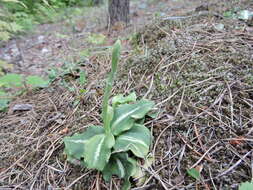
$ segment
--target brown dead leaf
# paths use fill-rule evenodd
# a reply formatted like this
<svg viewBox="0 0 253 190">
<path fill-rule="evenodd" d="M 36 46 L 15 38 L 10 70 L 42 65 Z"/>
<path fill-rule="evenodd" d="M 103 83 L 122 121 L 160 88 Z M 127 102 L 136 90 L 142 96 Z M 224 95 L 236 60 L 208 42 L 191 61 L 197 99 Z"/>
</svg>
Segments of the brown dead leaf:
<svg viewBox="0 0 253 190">
<path fill-rule="evenodd" d="M 58 133 L 62 135 L 63 134 L 67 134 L 69 130 L 67 127 L 63 129 Z"/>
<path fill-rule="evenodd" d="M 6 168 L 0 168 L 0 173 L 4 171 L 5 171 Z"/>
<path fill-rule="evenodd" d="M 112 30 L 117 31 L 122 31 L 126 26 L 127 25 L 123 22 L 118 22 L 114 24 L 111 28 Z"/>
<path fill-rule="evenodd" d="M 239 136 L 239 137 L 232 139 L 229 141 L 230 144 L 235 146 L 243 144 L 245 142 L 245 138 L 243 136 Z"/>
<path fill-rule="evenodd" d="M 194 168 L 197 170 L 200 174 L 203 169 L 203 165 L 199 165 Z"/>
</svg>

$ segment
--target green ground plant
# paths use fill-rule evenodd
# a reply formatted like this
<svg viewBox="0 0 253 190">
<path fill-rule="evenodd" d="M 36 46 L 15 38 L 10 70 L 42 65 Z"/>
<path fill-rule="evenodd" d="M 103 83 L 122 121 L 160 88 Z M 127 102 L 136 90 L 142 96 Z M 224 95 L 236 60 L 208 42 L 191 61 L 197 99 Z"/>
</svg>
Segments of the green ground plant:
<svg viewBox="0 0 253 190">
<path fill-rule="evenodd" d="M 252 190 L 253 188 L 253 181 L 249 182 L 244 182 L 240 184 L 239 189 L 240 190 Z"/>
<path fill-rule="evenodd" d="M 64 87 L 68 90 L 73 92 L 76 91 L 76 88 L 68 81 L 72 81 L 72 79 L 78 79 L 75 81 L 77 81 L 80 87 L 83 87 L 79 90 L 80 94 L 78 95 L 83 94 L 87 91 L 83 88 L 87 81 L 85 70 L 84 72 L 81 67 L 80 64 L 76 63 L 65 62 L 60 68 L 54 67 L 50 68 L 48 71 L 48 76 L 51 83 L 57 79 L 61 79 L 60 81 L 60 85 Z"/>
<path fill-rule="evenodd" d="M 253 12 L 248 10 L 240 10 L 239 8 L 236 8 L 229 10 L 223 13 L 223 16 L 226 18 L 238 19 L 243 20 L 248 20 L 252 18 L 253 16 Z"/>
<path fill-rule="evenodd" d="M 87 39 L 88 42 L 92 44 L 99 45 L 101 45 L 105 43 L 106 41 L 106 36 L 105 36 L 102 34 L 90 34 Z"/>
<path fill-rule="evenodd" d="M 197 180 L 199 180 L 201 177 L 200 173 L 197 169 L 193 168 L 187 170 L 187 174 Z"/>
<path fill-rule="evenodd" d="M 43 77 L 29 75 L 29 76 L 24 77 L 23 75 L 19 74 L 15 74 L 9 73 L 11 74 L 7 74 L 0 77 L 0 87 L 12 88 L 17 87 L 25 87 L 25 86 L 34 88 L 41 87 L 41 88 L 46 87 L 49 85 L 49 81 L 42 78 Z"/>
<path fill-rule="evenodd" d="M 113 82 L 116 74 L 118 61 L 119 61 L 121 45 L 118 40 L 113 47 L 112 60 L 112 68 L 108 78 L 103 99 L 102 114 L 103 126 L 90 126 L 84 133 L 77 133 L 72 136 L 64 137 L 63 141 L 65 145 L 64 152 L 67 156 L 68 161 L 74 163 L 75 160 L 79 160 L 82 166 L 92 169 L 96 169 L 102 172 L 104 180 L 108 182 L 114 174 L 124 179 L 124 183 L 121 189 L 125 190 L 130 189 L 131 185 L 129 179 L 139 171 L 139 167 L 136 158 L 146 159 L 148 154 L 152 139 L 151 131 L 143 125 L 144 121 L 145 115 L 149 113 L 154 106 L 154 102 L 144 99 L 137 101 L 135 93 L 125 96 L 121 94 L 114 96 L 110 105 L 109 103 Z"/>
<path fill-rule="evenodd" d="M 0 77 L 0 111 L 4 111 L 8 106 L 8 105 L 12 98 L 21 93 L 28 88 L 33 88 L 31 89 L 39 88 L 43 88 L 48 86 L 49 84 L 49 80 L 46 80 L 38 76 L 28 76 L 24 77 L 23 75 L 10 73 L 11 74 L 7 74 Z M 15 94 L 6 93 L 12 89 L 13 90 L 17 90 Z"/>
<path fill-rule="evenodd" d="M 57 79 L 61 79 L 59 84 L 68 90 L 73 92 L 77 89 L 67 81 L 72 79 L 67 79 L 67 76 L 74 76 L 74 78 L 78 83 L 80 88 L 78 88 L 78 95 L 80 100 L 85 94 L 86 90 L 82 87 L 87 83 L 86 75 L 85 71 L 81 71 L 81 67 L 77 64 L 65 63 L 60 69 L 56 68 L 51 68 L 48 74 L 48 79 L 43 78 L 39 76 L 33 75 L 23 76 L 25 75 L 10 73 L 4 74 L 3 70 L 7 69 L 12 68 L 12 65 L 0 60 L 0 111 L 4 111 L 8 106 L 9 103 L 15 96 L 24 92 L 28 89 L 44 88 L 50 86 L 48 85 Z M 16 93 L 8 93 L 9 91 L 14 92 Z"/>
</svg>

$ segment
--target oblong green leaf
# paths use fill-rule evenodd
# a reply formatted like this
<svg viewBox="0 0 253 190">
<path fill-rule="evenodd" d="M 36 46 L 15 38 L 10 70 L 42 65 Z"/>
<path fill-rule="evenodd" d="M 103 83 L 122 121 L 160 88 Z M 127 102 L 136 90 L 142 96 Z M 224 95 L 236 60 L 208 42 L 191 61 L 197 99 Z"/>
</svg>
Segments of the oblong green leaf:
<svg viewBox="0 0 253 190">
<path fill-rule="evenodd" d="M 138 103 L 138 105 L 142 108 L 138 110 L 139 111 L 133 112 L 135 113 L 131 115 L 132 118 L 139 119 L 143 118 L 154 106 L 156 104 L 152 101 L 143 99 L 144 100 L 140 100 Z"/>
<path fill-rule="evenodd" d="M 130 94 L 129 95 L 124 97 L 123 94 L 119 94 L 113 97 L 112 100 L 112 106 L 115 107 L 119 104 L 123 104 L 132 102 L 136 102 L 136 100 L 137 98 L 135 93 L 134 92 Z"/>
<path fill-rule="evenodd" d="M 127 153 L 123 153 L 119 155 L 121 160 L 122 160 L 124 166 L 126 170 L 126 173 L 124 178 L 124 182 L 122 188 L 122 190 L 129 190 L 131 188 L 131 184 L 129 180 L 130 177 L 135 175 L 136 172 L 138 167 L 137 162 L 135 159 L 129 157 Z"/>
<path fill-rule="evenodd" d="M 18 74 L 7 74 L 1 77 L 0 78 L 0 86 L 2 86 L 2 85 L 6 87 L 21 87 L 23 84 L 23 79 L 22 75 Z"/>
<path fill-rule="evenodd" d="M 131 150 L 135 156 L 142 158 L 146 158 L 144 157 L 148 154 L 150 145 L 151 143 L 151 134 L 149 130 L 144 126 L 143 125 L 135 124 L 130 130 L 124 133 L 117 137 L 116 140 L 114 147 L 114 152 L 121 152 Z"/>
<path fill-rule="evenodd" d="M 124 182 L 122 188 L 120 189 L 125 190 L 126 190 L 130 189 L 131 185 L 130 181 L 129 183 L 129 178 L 135 174 L 137 170 L 137 163 L 134 159 L 129 157 L 127 153 L 117 153 L 112 155 L 109 162 L 106 166 L 103 171 L 102 170 L 104 180 L 108 182 L 111 179 L 112 175 L 116 175 L 120 178 L 124 178 Z"/>
<path fill-rule="evenodd" d="M 148 169 L 149 169 L 155 160 L 153 156 L 151 155 L 149 155 L 145 158 L 144 163 L 145 164 L 141 164 L 139 163 L 135 174 L 132 176 L 134 179 L 135 183 L 138 187 L 143 185 L 148 179 L 149 178 L 147 174 Z M 139 166 L 140 164 L 141 166 L 141 167 Z"/>
<path fill-rule="evenodd" d="M 111 149 L 115 142 L 114 139 L 115 138 L 111 135 L 109 136 L 105 134 L 99 134 L 101 135 L 96 135 L 89 139 L 85 145 L 84 156 L 85 163 L 86 163 L 88 168 L 92 169 L 96 169 L 100 171 L 102 171 L 109 160 L 111 153 Z"/>
<path fill-rule="evenodd" d="M 126 172 L 122 162 L 117 156 L 117 154 L 114 154 L 110 159 L 108 164 L 107 164 L 102 172 L 103 173 L 103 177 L 106 182 L 109 182 L 112 176 L 112 175 L 116 175 L 121 178 L 123 178 L 125 176 Z"/>
<path fill-rule="evenodd" d="M 65 147 L 64 151 L 67 155 L 69 161 L 70 159 L 70 161 L 74 158 L 80 160 L 84 155 L 85 143 L 92 137 L 99 134 L 103 134 L 104 132 L 104 128 L 100 126 L 90 126 L 84 133 L 80 133 L 82 134 L 77 133 L 70 137 L 64 137 L 63 141 L 65 145 Z"/>
<path fill-rule="evenodd" d="M 35 88 L 36 87 L 47 87 L 49 85 L 49 81 L 48 80 L 44 80 L 44 79 L 38 76 L 28 76 L 26 79 L 26 84 L 31 86 Z"/>
<path fill-rule="evenodd" d="M 111 128 L 112 132 L 114 135 L 118 135 L 124 131 L 126 131 L 133 127 L 134 123 L 135 120 L 143 118 L 152 108 L 154 106 L 154 102 L 146 100 L 141 100 L 134 104 L 125 104 L 118 106 L 115 110 L 112 122 L 111 123 Z"/>
<path fill-rule="evenodd" d="M 249 182 L 244 182 L 240 184 L 239 189 L 240 190 L 252 190 L 253 188 L 253 181 Z"/>
<path fill-rule="evenodd" d="M 196 169 L 194 168 L 189 169 L 187 171 L 188 175 L 189 175 L 197 180 L 199 180 L 201 176 L 200 177 L 200 172 Z"/>
</svg>

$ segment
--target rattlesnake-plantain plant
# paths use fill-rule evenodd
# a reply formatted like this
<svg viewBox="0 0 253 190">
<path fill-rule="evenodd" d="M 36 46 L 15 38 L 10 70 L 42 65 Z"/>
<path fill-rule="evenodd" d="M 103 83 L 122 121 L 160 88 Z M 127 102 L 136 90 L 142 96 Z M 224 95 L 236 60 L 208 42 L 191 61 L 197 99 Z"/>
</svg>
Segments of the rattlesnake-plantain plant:
<svg viewBox="0 0 253 190">
<path fill-rule="evenodd" d="M 136 102 L 136 95 L 133 93 L 125 97 L 121 94 L 113 97 L 110 106 L 109 101 L 113 82 L 116 74 L 118 61 L 119 61 L 121 45 L 118 40 L 113 47 L 112 60 L 112 68 L 107 81 L 103 102 L 102 111 L 103 126 L 89 126 L 86 131 L 80 134 L 74 134 L 73 136 L 64 138 L 65 150 L 63 151 L 67 154 L 67 158 L 70 162 L 76 160 L 80 160 L 83 166 L 92 169 L 96 169 L 102 172 L 104 180 L 108 182 L 114 174 L 124 179 L 124 183 L 121 189 L 128 190 L 131 186 L 129 179 L 130 177 L 135 175 L 139 168 L 138 167 L 136 158 L 140 158 L 145 159 L 148 153 L 152 138 L 150 131 L 143 125 L 144 117 L 154 106 L 154 102 L 143 99 Z"/>
</svg>

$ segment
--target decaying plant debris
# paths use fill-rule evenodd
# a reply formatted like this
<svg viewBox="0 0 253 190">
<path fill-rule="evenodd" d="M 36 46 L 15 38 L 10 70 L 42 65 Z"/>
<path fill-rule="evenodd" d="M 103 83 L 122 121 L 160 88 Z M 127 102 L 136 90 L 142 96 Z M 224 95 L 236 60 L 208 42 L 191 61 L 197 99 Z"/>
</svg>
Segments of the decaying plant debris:
<svg viewBox="0 0 253 190">
<path fill-rule="evenodd" d="M 134 40 L 135 48 L 143 55 L 133 55 L 126 57 L 120 71 L 114 93 L 128 93 L 134 90 L 140 97 L 144 96 L 155 101 L 159 110 L 158 119 L 147 121 L 153 132 L 155 139 L 152 150 L 155 156 L 155 161 L 151 169 L 147 171 L 150 177 L 143 186 L 154 184 L 151 189 L 217 189 L 237 189 L 239 183 L 252 179 L 253 139 L 253 40 L 252 29 L 242 21 L 222 18 L 214 14 L 199 14 L 201 15 L 182 19 L 155 21 L 139 32 Z M 100 175 L 93 171 L 84 170 L 80 172 L 79 167 L 68 164 L 63 154 L 62 139 L 65 135 L 84 130 L 89 124 L 97 124 L 101 122 L 96 119 L 100 113 L 101 97 L 100 88 L 95 84 L 89 89 L 92 93 L 84 97 L 78 106 L 73 106 L 76 96 L 55 84 L 47 89 L 35 92 L 31 92 L 17 99 L 14 103 L 25 103 L 34 105 L 34 109 L 27 112 L 18 112 L 2 114 L 0 121 L 0 150 L 1 154 L 0 171 L 0 187 L 23 189 L 55 189 L 59 188 L 72 189 L 93 189 L 99 187 L 103 189 L 114 189 L 121 182 L 115 179 L 110 184 L 104 184 Z M 193 167 L 201 171 L 201 180 L 197 182 L 186 174 L 186 170 Z M 224 24 L 224 30 L 220 31 L 216 29 L 215 25 L 220 23 Z M 103 79 L 105 74 L 93 79 Z M 246 1 L 240 6 L 248 6 L 244 3 L 251 2 Z"/>
</svg>

